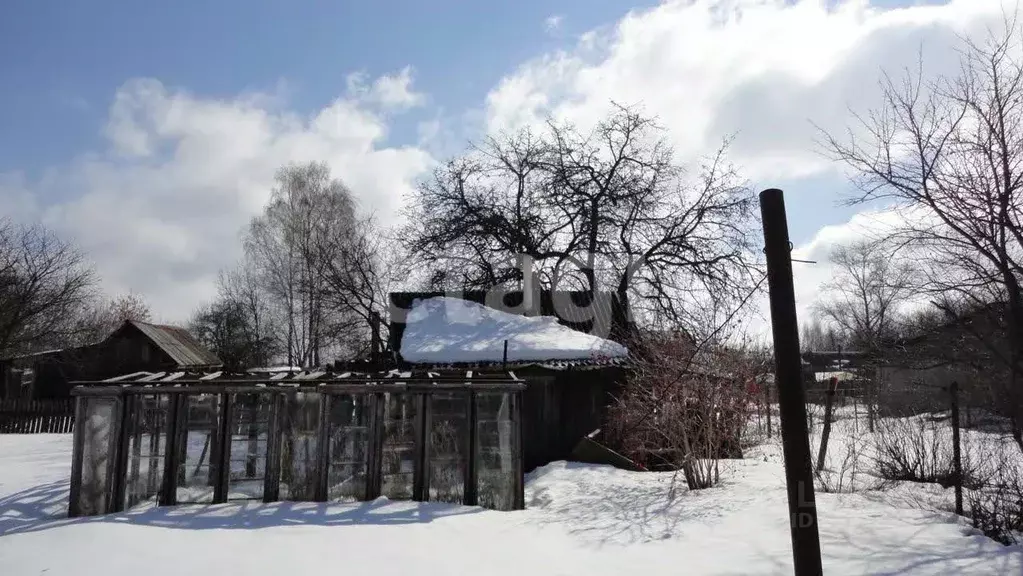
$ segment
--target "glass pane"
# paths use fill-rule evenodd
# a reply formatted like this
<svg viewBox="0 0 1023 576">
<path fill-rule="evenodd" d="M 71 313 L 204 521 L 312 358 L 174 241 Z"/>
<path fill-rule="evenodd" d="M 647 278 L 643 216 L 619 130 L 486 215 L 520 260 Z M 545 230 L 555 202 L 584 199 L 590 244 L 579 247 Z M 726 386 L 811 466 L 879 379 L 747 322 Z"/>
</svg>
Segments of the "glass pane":
<svg viewBox="0 0 1023 576">
<path fill-rule="evenodd" d="M 184 425 L 181 435 L 176 496 L 178 503 L 209 503 L 213 501 L 214 489 L 216 479 L 215 466 L 218 442 L 220 407 L 221 395 L 211 394 L 189 394 L 183 398 L 181 406 L 186 412 L 183 419 Z"/>
<path fill-rule="evenodd" d="M 139 505 L 156 505 L 163 483 L 165 449 L 166 451 L 170 396 L 163 394 L 137 395 L 134 400 L 133 414 L 128 424 L 129 443 L 126 488 L 126 507 L 130 508 Z"/>
<path fill-rule="evenodd" d="M 85 405 L 83 418 L 80 424 L 83 428 L 81 489 L 79 495 L 79 510 L 82 515 L 93 515 L 107 513 L 112 479 L 110 469 L 114 455 L 114 444 L 116 440 L 116 422 L 117 400 L 113 398 L 81 398 Z"/>
<path fill-rule="evenodd" d="M 429 465 L 429 499 L 433 501 L 459 503 L 463 502 L 465 470 L 467 465 L 468 429 L 468 393 L 460 392 L 435 392 L 428 396 L 432 413 L 431 419 Z"/>
<path fill-rule="evenodd" d="M 403 394 L 387 393 L 383 396 L 385 400 L 384 421 L 384 433 L 382 453 L 381 494 L 391 499 L 411 499 L 413 495 L 413 476 L 415 456 L 415 399 L 413 394 Z"/>
<path fill-rule="evenodd" d="M 286 500 L 311 501 L 315 499 L 316 473 L 318 454 L 317 442 L 320 414 L 321 395 L 317 393 L 297 392 L 287 397 L 282 421 L 280 498 Z"/>
<path fill-rule="evenodd" d="M 246 393 L 232 394 L 234 416 L 229 428 L 231 435 L 228 449 L 230 466 L 228 499 L 259 499 L 263 497 L 264 477 L 266 466 L 267 440 L 269 431 L 269 415 L 272 398 L 271 394 Z"/>
<path fill-rule="evenodd" d="M 478 439 L 477 444 L 478 504 L 482 507 L 499 510 L 510 510 L 514 508 L 516 484 L 515 479 L 516 469 L 513 437 L 514 427 L 510 417 L 510 394 L 489 392 L 477 394 Z"/>
<path fill-rule="evenodd" d="M 368 449 L 369 431 L 369 395 L 339 395 L 332 397 L 330 409 L 330 456 L 328 478 L 328 498 L 332 500 L 351 501 L 364 500 L 366 496 Z"/>
</svg>

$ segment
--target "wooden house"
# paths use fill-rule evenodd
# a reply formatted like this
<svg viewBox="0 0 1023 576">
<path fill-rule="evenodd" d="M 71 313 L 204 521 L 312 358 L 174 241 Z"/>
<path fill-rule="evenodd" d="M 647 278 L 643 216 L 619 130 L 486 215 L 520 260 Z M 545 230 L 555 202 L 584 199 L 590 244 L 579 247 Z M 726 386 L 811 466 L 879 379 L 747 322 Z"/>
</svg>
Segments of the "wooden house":
<svg viewBox="0 0 1023 576">
<path fill-rule="evenodd" d="M 218 357 L 204 347 L 186 330 L 180 327 L 127 320 L 103 341 L 91 345 L 0 359 L 0 394 L 7 398 L 38 399 L 69 398 L 70 382 L 77 380 L 96 380 L 139 371 L 209 370 L 219 368 L 223 365 Z"/>
<path fill-rule="evenodd" d="M 533 305 L 524 304 L 521 292 L 470 293 L 460 298 L 447 297 L 444 293 L 396 293 L 391 295 L 389 347 L 400 365 L 413 370 L 463 369 L 467 372 L 499 368 L 509 370 L 527 382 L 522 402 L 524 466 L 527 471 L 556 460 L 569 459 L 578 442 L 604 426 L 607 409 L 623 380 L 628 352 L 624 346 L 605 337 L 611 329 L 612 315 L 622 313 L 613 295 L 601 294 L 591 300 L 588 293 L 541 293 Z"/>
</svg>

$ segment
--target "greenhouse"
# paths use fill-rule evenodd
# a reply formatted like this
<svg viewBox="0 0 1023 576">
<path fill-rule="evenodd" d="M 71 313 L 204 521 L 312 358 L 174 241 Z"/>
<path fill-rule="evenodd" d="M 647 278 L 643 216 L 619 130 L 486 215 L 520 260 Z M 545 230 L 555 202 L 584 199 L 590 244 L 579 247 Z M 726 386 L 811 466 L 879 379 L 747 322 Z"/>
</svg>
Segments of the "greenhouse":
<svg viewBox="0 0 1023 576">
<path fill-rule="evenodd" d="M 366 501 L 379 497 L 477 505 L 499 511 L 524 508 L 521 433 L 521 393 L 526 383 L 510 372 L 430 372 L 340 373 L 304 371 L 271 374 L 185 373 L 137 373 L 97 382 L 78 382 L 71 393 L 77 398 L 69 516 L 96 515 L 149 506 L 228 502 L 237 500 L 343 502 Z"/>
</svg>

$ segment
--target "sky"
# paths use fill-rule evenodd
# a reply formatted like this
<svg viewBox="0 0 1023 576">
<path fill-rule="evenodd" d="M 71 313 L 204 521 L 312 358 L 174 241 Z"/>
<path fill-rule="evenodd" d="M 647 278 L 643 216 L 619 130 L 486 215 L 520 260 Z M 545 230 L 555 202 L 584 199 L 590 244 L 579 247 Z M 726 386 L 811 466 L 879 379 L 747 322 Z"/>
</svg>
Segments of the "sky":
<svg viewBox="0 0 1023 576">
<path fill-rule="evenodd" d="M 81 245 L 97 268 L 107 293 L 141 293 L 161 320 L 179 322 L 214 295 L 217 272 L 236 263 L 241 253 L 240 231 L 268 198 L 275 169 L 289 162 L 323 160 L 353 190 L 363 210 L 396 224 L 403 197 L 437 164 L 485 134 L 531 125 L 549 114 L 584 125 L 595 123 L 615 100 L 657 115 L 682 161 L 696 161 L 733 136 L 730 156 L 755 188 L 779 187 L 785 190 L 792 239 L 800 256 L 819 262 L 796 269 L 797 295 L 802 316 L 830 272 L 827 251 L 885 220 L 884 213 L 844 205 L 852 190 L 845 172 L 820 154 L 815 126 L 840 134 L 851 122 L 850 111 L 866 111 L 877 102 L 877 81 L 882 71 L 898 72 L 923 56 L 927 75 L 955 71 L 957 35 L 976 36 L 1001 19 L 1003 0 L 900 1 L 890 0 L 696 0 L 633 3 L 608 0 L 302 2 L 241 1 L 147 3 L 99 0 L 87 3 L 17 0 L 0 4 L 0 216 L 23 222 L 40 222 Z"/>
</svg>

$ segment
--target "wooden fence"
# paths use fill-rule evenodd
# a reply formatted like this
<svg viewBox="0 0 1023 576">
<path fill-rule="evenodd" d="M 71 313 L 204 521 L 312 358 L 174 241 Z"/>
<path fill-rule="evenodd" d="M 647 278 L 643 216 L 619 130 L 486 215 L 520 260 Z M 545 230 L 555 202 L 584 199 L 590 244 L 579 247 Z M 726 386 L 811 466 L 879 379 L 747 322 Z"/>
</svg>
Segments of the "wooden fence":
<svg viewBox="0 0 1023 576">
<path fill-rule="evenodd" d="M 74 399 L 42 400 L 8 400 L 0 400 L 0 433 L 71 433 L 74 425 Z"/>
</svg>

